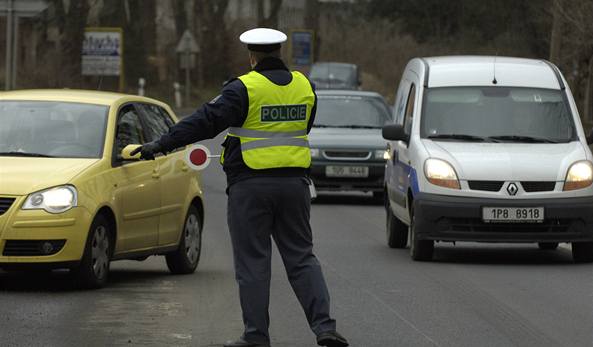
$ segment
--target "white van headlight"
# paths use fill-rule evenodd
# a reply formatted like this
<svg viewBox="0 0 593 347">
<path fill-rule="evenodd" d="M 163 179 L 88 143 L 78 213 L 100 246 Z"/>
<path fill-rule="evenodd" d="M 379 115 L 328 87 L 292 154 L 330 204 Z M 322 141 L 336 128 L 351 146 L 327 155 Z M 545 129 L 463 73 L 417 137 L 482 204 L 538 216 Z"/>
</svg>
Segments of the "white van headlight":
<svg viewBox="0 0 593 347">
<path fill-rule="evenodd" d="M 568 191 L 585 188 L 590 186 L 593 182 L 593 164 L 588 161 L 580 161 L 571 165 L 568 171 L 565 181 L 563 190 Z"/>
<path fill-rule="evenodd" d="M 44 190 L 30 194 L 25 201 L 22 207 L 25 210 L 42 209 L 50 213 L 61 213 L 77 206 L 77 191 L 74 186 L 66 185 L 64 186 L 60 186 Z"/>
<path fill-rule="evenodd" d="M 447 162 L 443 160 L 437 159 L 427 159 L 425 163 L 424 168 L 425 175 L 429 182 L 435 185 L 448 188 L 455 189 L 460 189 L 459 181 L 455 171 L 451 165 Z"/>
</svg>

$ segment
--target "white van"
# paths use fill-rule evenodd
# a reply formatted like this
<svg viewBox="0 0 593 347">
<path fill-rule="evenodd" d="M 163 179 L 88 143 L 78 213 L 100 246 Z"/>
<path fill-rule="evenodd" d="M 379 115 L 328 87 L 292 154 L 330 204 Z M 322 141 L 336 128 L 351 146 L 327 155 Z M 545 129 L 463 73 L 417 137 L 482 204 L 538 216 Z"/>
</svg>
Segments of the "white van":
<svg viewBox="0 0 593 347">
<path fill-rule="evenodd" d="M 557 68 L 547 61 L 526 59 L 477 56 L 414 58 L 407 65 L 397 91 L 394 110 L 394 123 L 383 127 L 383 136 L 388 142 L 385 182 L 387 219 L 387 237 L 390 248 L 404 248 L 409 241 L 411 257 L 415 260 L 432 260 L 435 241 L 453 242 L 458 241 L 527 243 L 538 243 L 540 249 L 553 250 L 562 242 L 571 242 L 573 258 L 576 262 L 593 262 L 593 157 L 588 145 L 592 143 L 593 136 L 584 133 L 575 103 L 565 80 Z"/>
</svg>

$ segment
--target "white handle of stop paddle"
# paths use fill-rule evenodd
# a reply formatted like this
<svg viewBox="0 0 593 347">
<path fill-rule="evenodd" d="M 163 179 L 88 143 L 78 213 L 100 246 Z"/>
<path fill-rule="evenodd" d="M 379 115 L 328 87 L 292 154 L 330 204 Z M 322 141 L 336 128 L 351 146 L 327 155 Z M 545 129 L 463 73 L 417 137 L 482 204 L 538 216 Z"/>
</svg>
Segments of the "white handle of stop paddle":
<svg viewBox="0 0 593 347">
<path fill-rule="evenodd" d="M 204 170 L 210 163 L 210 158 L 219 158 L 221 155 L 212 155 L 207 147 L 203 145 L 199 144 L 190 145 L 186 151 L 185 161 L 188 166 L 193 170 Z M 206 157 L 203 163 L 196 163 L 192 161 L 192 154 L 196 151 L 200 151 L 204 153 Z"/>
</svg>

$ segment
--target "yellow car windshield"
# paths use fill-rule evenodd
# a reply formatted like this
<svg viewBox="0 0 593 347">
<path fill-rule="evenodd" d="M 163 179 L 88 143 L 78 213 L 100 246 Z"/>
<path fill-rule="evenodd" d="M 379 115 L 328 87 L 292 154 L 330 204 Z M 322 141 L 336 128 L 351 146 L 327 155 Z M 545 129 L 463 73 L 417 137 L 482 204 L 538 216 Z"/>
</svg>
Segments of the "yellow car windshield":
<svg viewBox="0 0 593 347">
<path fill-rule="evenodd" d="M 0 156 L 58 157 L 63 158 L 101 158 L 104 142 L 108 106 L 78 103 L 50 101 L 1 101 L 0 106 Z"/>
</svg>

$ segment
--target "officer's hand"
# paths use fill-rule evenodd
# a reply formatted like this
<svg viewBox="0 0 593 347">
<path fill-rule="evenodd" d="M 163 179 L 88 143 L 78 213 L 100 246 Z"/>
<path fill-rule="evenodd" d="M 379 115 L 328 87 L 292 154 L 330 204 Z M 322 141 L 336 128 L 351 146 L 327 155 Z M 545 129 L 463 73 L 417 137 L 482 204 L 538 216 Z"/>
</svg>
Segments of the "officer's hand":
<svg viewBox="0 0 593 347">
<path fill-rule="evenodd" d="M 140 159 L 149 160 L 154 160 L 155 158 L 155 154 L 162 153 L 163 151 L 160 144 L 156 141 L 152 141 L 152 142 L 145 143 L 145 144 L 137 148 L 131 152 L 130 153 L 131 156 L 135 155 L 140 152 L 141 154 Z"/>
</svg>

